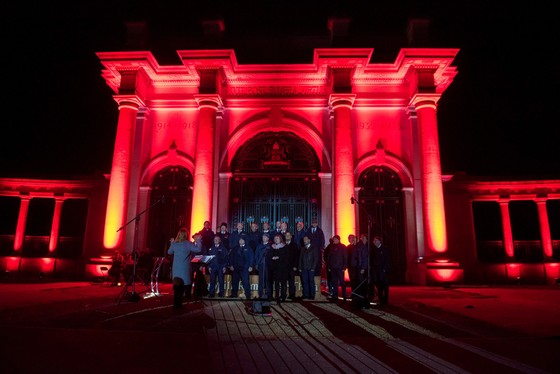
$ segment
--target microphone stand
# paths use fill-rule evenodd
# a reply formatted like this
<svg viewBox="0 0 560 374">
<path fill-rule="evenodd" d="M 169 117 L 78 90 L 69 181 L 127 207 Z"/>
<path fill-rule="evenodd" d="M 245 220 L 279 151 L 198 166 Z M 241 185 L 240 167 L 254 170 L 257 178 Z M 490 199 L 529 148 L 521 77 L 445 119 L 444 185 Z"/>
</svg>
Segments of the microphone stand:
<svg viewBox="0 0 560 374">
<path fill-rule="evenodd" d="M 365 214 L 368 220 L 367 223 L 367 231 L 368 238 L 367 247 L 368 251 L 367 268 L 367 276 L 357 287 L 356 285 L 356 290 L 360 289 L 363 284 L 367 282 L 367 288 L 365 294 L 365 298 L 369 299 L 371 295 L 371 301 L 373 301 L 374 293 L 372 296 L 371 291 L 375 292 L 374 286 L 371 283 L 372 276 L 371 273 L 371 258 L 373 254 L 372 252 L 371 243 L 372 242 L 371 235 L 372 226 L 373 218 L 361 203 L 356 199 L 352 195 L 351 199 L 351 203 L 358 205 L 359 209 Z M 352 294 L 362 299 L 364 298 L 364 296 L 356 293 L 353 289 Z"/>
<path fill-rule="evenodd" d="M 138 276 L 136 271 L 137 267 L 138 253 L 138 229 L 139 225 L 140 217 L 150 209 L 158 204 L 163 203 L 165 196 L 162 196 L 161 198 L 148 207 L 138 214 L 132 219 L 118 229 L 117 232 L 121 231 L 126 227 L 133 222 L 135 223 L 134 228 L 134 245 L 132 253 L 133 265 L 133 272 L 119 296 L 118 301 L 119 305 L 125 297 L 129 302 L 137 302 L 140 300 L 140 296 L 136 291 L 135 283 L 137 278 L 145 285 L 148 290 L 150 287 L 145 280 Z M 131 285 L 131 291 L 129 294 L 128 289 Z"/>
</svg>

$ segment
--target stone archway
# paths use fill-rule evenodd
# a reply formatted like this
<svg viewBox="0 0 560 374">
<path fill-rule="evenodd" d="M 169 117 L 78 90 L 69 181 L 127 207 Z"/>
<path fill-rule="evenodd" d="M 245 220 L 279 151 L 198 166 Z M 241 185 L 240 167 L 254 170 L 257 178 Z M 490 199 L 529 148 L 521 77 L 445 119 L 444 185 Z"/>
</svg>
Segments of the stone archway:
<svg viewBox="0 0 560 374">
<path fill-rule="evenodd" d="M 266 217 L 272 222 L 284 217 L 288 218 L 288 228 L 293 231 L 296 217 L 301 217 L 307 225 L 314 216 L 320 219 L 321 194 L 320 183 L 318 176 L 320 165 L 318 158 L 310 145 L 294 133 L 285 131 L 279 132 L 261 132 L 247 141 L 239 150 L 233 159 L 231 164 L 232 176 L 230 192 L 230 214 L 229 218 L 231 227 L 240 220 L 246 221 L 251 216 L 260 224 L 261 217 Z"/>
<path fill-rule="evenodd" d="M 149 212 L 147 246 L 156 257 L 164 257 L 169 244 L 169 239 L 175 236 L 180 227 L 190 227 L 192 200 L 192 194 L 193 178 L 190 172 L 186 168 L 179 166 L 169 166 L 162 170 L 154 176 L 152 183 L 152 192 L 150 196 L 150 206 L 152 207 Z"/>
<path fill-rule="evenodd" d="M 390 277 L 393 284 L 404 284 L 406 272 L 406 254 L 404 220 L 404 198 L 402 188 L 402 183 L 399 177 L 392 169 L 382 166 L 376 166 L 366 169 L 359 177 L 359 198 L 360 208 L 359 220 L 360 234 L 369 234 L 371 243 L 374 236 L 379 235 L 383 237 L 384 242 L 391 251 L 391 272 Z"/>
</svg>

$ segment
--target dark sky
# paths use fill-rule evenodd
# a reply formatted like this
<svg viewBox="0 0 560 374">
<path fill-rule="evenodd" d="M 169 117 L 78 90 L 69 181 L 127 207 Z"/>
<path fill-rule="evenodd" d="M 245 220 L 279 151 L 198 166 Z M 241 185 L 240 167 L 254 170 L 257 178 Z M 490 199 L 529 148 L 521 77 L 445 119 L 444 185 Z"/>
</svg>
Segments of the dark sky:
<svg viewBox="0 0 560 374">
<path fill-rule="evenodd" d="M 468 175 L 515 179 L 532 178 L 560 178 L 558 101 L 559 71 L 556 57 L 560 38 L 559 23 L 551 5 L 500 6 L 490 2 L 425 2 L 421 7 L 412 2 L 392 2 L 388 5 L 379 5 L 374 1 L 317 2 L 318 6 L 303 2 L 210 2 L 195 9 L 189 2 L 98 1 L 91 5 L 53 6 L 49 4 L 30 5 L 26 2 L 9 2 L 2 13 L 2 34 L 3 98 L 0 146 L 0 177 L 38 177 L 61 178 L 109 172 L 118 113 L 111 92 L 100 75 L 102 67 L 95 52 L 131 49 L 123 21 L 147 21 L 149 35 L 142 50 L 150 50 L 161 64 L 179 64 L 176 50 L 203 47 L 201 20 L 221 17 L 225 21 L 224 47 L 235 49 L 239 63 L 312 63 L 313 49 L 328 39 L 327 21 L 329 16 L 343 16 L 352 18 L 348 46 L 374 48 L 373 62 L 393 62 L 399 49 L 406 47 L 405 27 L 409 18 L 427 18 L 431 20 L 430 45 L 436 47 L 461 48 L 455 62 L 459 73 L 440 101 L 438 114 L 443 174 L 465 171 Z M 295 49 L 283 48 L 285 42 L 304 35 Z"/>
</svg>

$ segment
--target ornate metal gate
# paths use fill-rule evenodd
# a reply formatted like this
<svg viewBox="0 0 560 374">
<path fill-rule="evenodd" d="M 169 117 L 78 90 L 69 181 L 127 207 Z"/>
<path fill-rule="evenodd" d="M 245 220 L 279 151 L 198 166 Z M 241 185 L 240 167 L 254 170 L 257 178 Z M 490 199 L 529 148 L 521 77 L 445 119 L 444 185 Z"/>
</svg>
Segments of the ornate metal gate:
<svg viewBox="0 0 560 374">
<path fill-rule="evenodd" d="M 403 211 L 403 197 L 401 181 L 396 173 L 386 167 L 374 167 L 365 171 L 360 177 L 359 184 L 360 188 L 359 195 L 360 213 L 359 217 L 360 233 L 370 234 L 370 243 L 375 235 L 382 236 L 384 242 L 391 251 L 391 282 L 402 285 L 405 281 L 406 265 L 406 251 L 404 238 Z"/>
<path fill-rule="evenodd" d="M 319 217 L 320 196 L 320 186 L 317 178 L 297 176 L 269 177 L 261 177 L 239 176 L 234 179 L 231 191 L 231 226 L 240 221 L 246 221 L 251 216 L 260 224 L 262 217 L 267 217 L 274 227 L 274 222 L 286 217 L 288 221 L 288 226 L 290 230 L 294 231 L 296 218 L 301 217 L 307 226 L 313 217 Z"/>
<path fill-rule="evenodd" d="M 243 221 L 252 216 L 260 224 L 262 217 L 267 217 L 271 223 L 287 217 L 289 230 L 294 230 L 295 217 L 301 217 L 307 226 L 313 217 L 320 218 L 320 182 L 317 175 L 320 163 L 314 151 L 308 143 L 299 136 L 290 132 L 264 132 L 255 135 L 239 150 L 234 159 L 231 166 L 233 177 L 230 190 L 230 225 Z"/>
<path fill-rule="evenodd" d="M 152 193 L 150 199 L 150 206 L 154 206 L 149 211 L 147 247 L 158 257 L 165 256 L 169 243 L 169 239 L 177 234 L 180 227 L 190 227 L 190 218 L 192 206 L 192 193 L 193 179 L 189 171 L 184 168 L 174 166 L 165 169 L 158 173 L 152 184 Z"/>
</svg>

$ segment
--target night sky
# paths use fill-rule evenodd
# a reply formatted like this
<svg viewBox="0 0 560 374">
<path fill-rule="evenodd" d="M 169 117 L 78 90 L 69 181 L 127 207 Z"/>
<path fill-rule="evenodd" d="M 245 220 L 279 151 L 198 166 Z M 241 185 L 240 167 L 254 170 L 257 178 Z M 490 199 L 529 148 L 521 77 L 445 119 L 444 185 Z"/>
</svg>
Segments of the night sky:
<svg viewBox="0 0 560 374">
<path fill-rule="evenodd" d="M 93 5 L 54 6 L 50 4 L 31 5 L 26 2 L 9 2 L 2 11 L 2 34 L 3 98 L 0 145 L 0 177 L 53 178 L 80 177 L 110 172 L 112 154 L 118 111 L 110 90 L 101 77 L 102 66 L 95 52 L 138 49 L 151 51 L 160 64 L 180 64 L 175 50 L 200 48 L 202 31 L 201 20 L 223 18 L 226 28 L 227 48 L 235 49 L 239 64 L 260 63 L 312 63 L 313 48 L 308 41 L 323 41 L 328 34 L 327 21 L 329 16 L 351 17 L 351 46 L 374 49 L 372 62 L 393 62 L 400 48 L 406 47 L 405 27 L 409 18 L 427 18 L 431 20 L 430 46 L 461 49 L 454 63 L 458 70 L 455 80 L 441 98 L 438 113 L 442 170 L 445 175 L 463 171 L 472 176 L 519 179 L 560 178 L 558 95 L 560 72 L 556 58 L 560 34 L 558 21 L 552 5 L 515 7 L 510 3 L 507 7 L 470 1 L 458 6 L 456 1 L 428 2 L 422 7 L 406 2 L 377 5 L 375 1 L 317 2 L 318 6 L 299 6 L 302 2 L 212 2 L 195 8 L 186 1 L 178 6 L 168 2 L 128 1 L 98 1 Z M 147 21 L 149 35 L 143 48 L 132 48 L 127 38 L 124 21 Z M 300 49 L 283 48 L 285 41 L 300 36 L 307 36 Z"/>
</svg>

